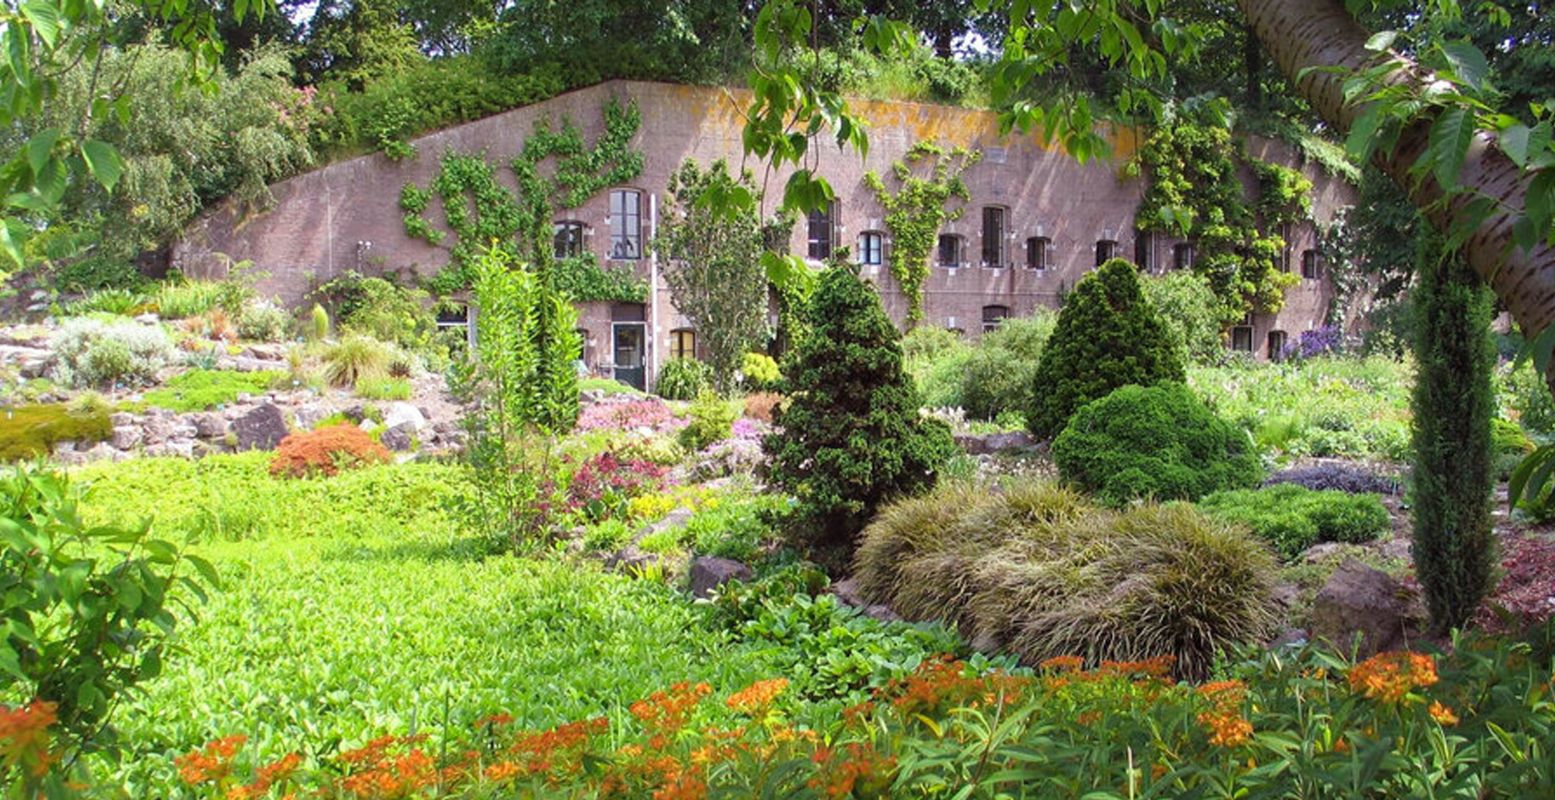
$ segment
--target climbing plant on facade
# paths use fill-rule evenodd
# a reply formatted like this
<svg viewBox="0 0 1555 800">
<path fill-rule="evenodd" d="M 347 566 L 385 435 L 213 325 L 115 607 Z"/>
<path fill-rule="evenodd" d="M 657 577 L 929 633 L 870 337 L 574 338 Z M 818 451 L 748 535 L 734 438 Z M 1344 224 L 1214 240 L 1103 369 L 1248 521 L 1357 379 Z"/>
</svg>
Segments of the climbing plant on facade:
<svg viewBox="0 0 1555 800">
<path fill-rule="evenodd" d="M 554 220 L 558 212 L 579 207 L 608 186 L 630 182 L 642 172 L 643 154 L 630 148 L 630 140 L 640 127 L 640 116 L 634 104 L 624 106 L 612 101 L 604 107 L 604 130 L 590 147 L 579 129 L 569 121 L 556 128 L 547 120 L 538 121 L 519 154 L 508 163 L 519 189 L 515 192 L 498 179 L 498 165 L 482 155 L 446 153 L 441 160 L 439 172 L 427 188 L 407 183 L 400 196 L 406 233 L 434 245 L 443 245 L 451 232 L 449 265 L 430 287 L 441 292 L 471 286 L 471 268 L 479 254 L 494 247 L 527 262 L 532 270 L 547 274 L 557 288 L 568 291 L 576 301 L 605 300 L 642 303 L 648 287 L 628 271 L 605 268 L 591 257 L 555 258 L 552 237 Z M 433 200 L 438 199 L 446 231 L 427 216 Z M 555 162 L 552 171 L 540 168 L 547 161 Z"/>
<path fill-rule="evenodd" d="M 1276 312 L 1283 306 L 1285 289 L 1299 280 L 1285 268 L 1285 241 L 1279 233 L 1285 226 L 1310 217 L 1312 183 L 1295 170 L 1249 158 L 1227 129 L 1180 122 L 1156 129 L 1140 151 L 1140 161 L 1148 176 L 1148 185 L 1135 219 L 1141 231 L 1157 231 L 1191 240 L 1195 245 L 1194 271 L 1207 278 L 1223 305 L 1223 319 L 1230 322 L 1250 311 Z M 1239 174 L 1243 164 L 1253 172 L 1258 188 L 1252 203 L 1247 200 Z"/>
<path fill-rule="evenodd" d="M 909 300 L 908 322 L 911 326 L 921 319 L 923 284 L 929 273 L 929 258 L 935 247 L 940 229 L 947 223 L 960 218 L 965 209 L 961 205 L 947 206 L 953 200 L 968 201 L 969 193 L 961 176 L 966 169 L 981 159 L 981 153 L 959 148 L 947 150 L 931 142 L 919 142 L 910 149 L 904 159 L 893 164 L 892 173 L 898 186 L 893 194 L 878 174 L 872 171 L 865 174 L 864 180 L 885 210 L 884 222 L 892 242 L 888 262 L 889 268 Z"/>
</svg>

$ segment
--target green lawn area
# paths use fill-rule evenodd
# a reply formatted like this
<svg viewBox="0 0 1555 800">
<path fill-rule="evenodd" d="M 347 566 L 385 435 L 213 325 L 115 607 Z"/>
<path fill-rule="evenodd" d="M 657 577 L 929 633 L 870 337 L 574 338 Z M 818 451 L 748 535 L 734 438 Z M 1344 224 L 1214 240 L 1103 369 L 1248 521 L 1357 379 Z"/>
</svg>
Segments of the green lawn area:
<svg viewBox="0 0 1555 800">
<path fill-rule="evenodd" d="M 377 467 L 324 481 L 276 480 L 265 474 L 263 458 L 246 455 L 200 461 L 150 460 L 92 467 L 79 474 L 95 483 L 92 516 L 134 513 L 150 482 L 164 485 L 151 512 L 164 535 L 199 533 L 201 519 L 217 519 L 242 502 L 261 512 L 235 542 L 207 536 L 195 549 L 217 565 L 226 583 L 179 636 L 182 651 L 167 659 L 167 670 L 116 718 L 132 749 L 125 760 L 131 791 L 164 791 L 177 784 L 173 758 L 219 736 L 243 732 L 253 753 L 272 759 L 294 749 L 353 747 L 378 734 L 468 729 L 475 719 L 504 710 L 522 727 L 543 727 L 603 713 L 620 721 L 633 701 L 681 680 L 705 681 L 725 693 L 776 673 L 763 652 L 702 626 L 698 611 L 662 582 L 631 580 L 588 565 L 551 558 L 484 557 L 435 501 L 460 489 L 458 483 L 424 492 L 457 471 L 450 466 L 414 464 Z M 378 499 L 338 514 L 343 493 Z"/>
</svg>

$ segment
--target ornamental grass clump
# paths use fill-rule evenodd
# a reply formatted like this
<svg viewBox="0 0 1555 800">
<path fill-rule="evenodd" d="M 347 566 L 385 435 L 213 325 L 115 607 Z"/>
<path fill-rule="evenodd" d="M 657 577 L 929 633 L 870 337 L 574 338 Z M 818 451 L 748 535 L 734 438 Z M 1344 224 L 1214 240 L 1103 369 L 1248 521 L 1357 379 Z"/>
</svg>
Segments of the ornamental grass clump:
<svg viewBox="0 0 1555 800">
<path fill-rule="evenodd" d="M 1080 654 L 1092 661 L 1171 656 L 1183 676 L 1205 675 L 1217 654 L 1236 644 L 1261 641 L 1276 621 L 1272 592 L 1275 562 L 1265 547 L 1238 527 L 1213 521 L 1185 504 L 1137 506 L 1122 512 L 1092 509 L 1071 490 L 1036 483 L 1000 491 L 950 484 L 930 494 L 887 506 L 865 531 L 853 565 L 861 589 L 868 600 L 886 604 L 910 619 L 947 621 L 981 645 L 1009 648 L 1030 665 L 1057 655 Z"/>
<path fill-rule="evenodd" d="M 343 388 L 353 387 L 365 379 L 381 379 L 387 377 L 389 365 L 395 354 L 390 346 L 369 336 L 359 335 L 350 335 L 328 349 L 325 355 L 324 374 L 330 385 Z"/>
<path fill-rule="evenodd" d="M 388 450 L 359 427 L 348 423 L 319 427 L 311 431 L 291 433 L 281 440 L 270 466 L 271 475 L 292 477 L 333 476 L 343 470 L 389 461 L 391 457 Z"/>
</svg>

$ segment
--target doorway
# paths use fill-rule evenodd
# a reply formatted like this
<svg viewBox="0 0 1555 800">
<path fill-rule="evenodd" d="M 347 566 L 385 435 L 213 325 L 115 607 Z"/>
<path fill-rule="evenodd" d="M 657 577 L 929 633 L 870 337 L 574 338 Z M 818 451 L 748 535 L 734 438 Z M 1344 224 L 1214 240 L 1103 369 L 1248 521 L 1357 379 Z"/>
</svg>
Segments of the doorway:
<svg viewBox="0 0 1555 800">
<path fill-rule="evenodd" d="M 646 324 L 642 322 L 617 322 L 612 324 L 613 375 L 616 380 L 631 386 L 639 390 L 646 391 L 645 347 L 646 341 Z"/>
</svg>

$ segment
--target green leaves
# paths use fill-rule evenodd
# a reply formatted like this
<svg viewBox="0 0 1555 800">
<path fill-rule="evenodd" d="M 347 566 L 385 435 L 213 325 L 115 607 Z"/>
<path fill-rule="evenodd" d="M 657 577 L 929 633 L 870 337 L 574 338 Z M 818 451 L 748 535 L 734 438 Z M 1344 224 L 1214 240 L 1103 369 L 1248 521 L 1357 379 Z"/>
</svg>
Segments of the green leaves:
<svg viewBox="0 0 1555 800">
<path fill-rule="evenodd" d="M 82 154 L 87 167 L 93 177 L 109 191 L 113 190 L 123 172 L 123 164 L 116 149 L 110 145 L 99 141 L 89 141 L 82 146 Z"/>
<path fill-rule="evenodd" d="M 1445 189 L 1450 190 L 1458 185 L 1458 179 L 1471 141 L 1476 130 L 1474 117 L 1468 109 L 1455 107 L 1444 111 L 1431 126 L 1427 148 L 1421 159 L 1420 167 L 1430 169 L 1439 184 Z"/>
</svg>

